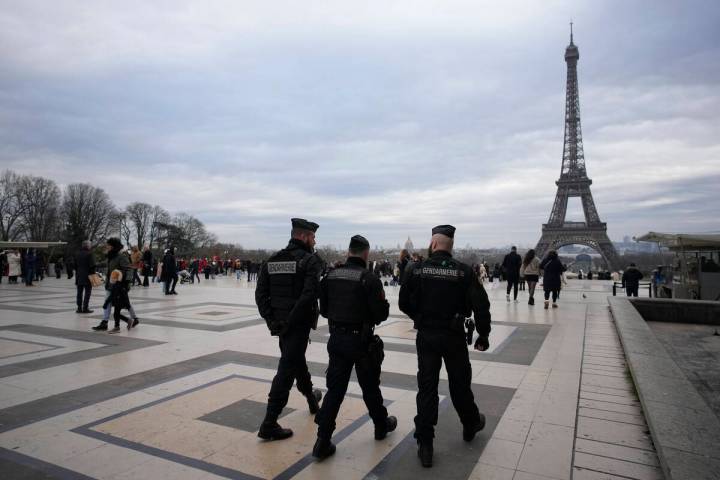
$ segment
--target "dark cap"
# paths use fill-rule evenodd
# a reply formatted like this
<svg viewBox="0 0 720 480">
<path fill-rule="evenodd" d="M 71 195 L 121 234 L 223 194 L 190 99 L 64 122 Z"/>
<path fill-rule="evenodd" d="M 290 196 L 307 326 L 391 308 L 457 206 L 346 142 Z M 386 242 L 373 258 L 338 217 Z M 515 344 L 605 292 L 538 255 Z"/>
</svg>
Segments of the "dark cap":
<svg viewBox="0 0 720 480">
<path fill-rule="evenodd" d="M 369 249 L 370 245 L 367 239 L 360 235 L 355 235 L 350 239 L 349 249 L 357 251 L 358 250 L 362 250 Z"/>
<path fill-rule="evenodd" d="M 441 234 L 446 236 L 450 238 L 454 238 L 454 234 L 456 229 L 454 226 L 450 225 L 441 225 L 437 226 L 432 229 L 432 233 L 433 235 L 437 234 Z"/>
<path fill-rule="evenodd" d="M 291 220 L 292 224 L 292 228 L 294 228 L 316 232 L 319 227 L 317 223 L 307 221 L 306 219 L 298 218 L 292 218 Z"/>
</svg>

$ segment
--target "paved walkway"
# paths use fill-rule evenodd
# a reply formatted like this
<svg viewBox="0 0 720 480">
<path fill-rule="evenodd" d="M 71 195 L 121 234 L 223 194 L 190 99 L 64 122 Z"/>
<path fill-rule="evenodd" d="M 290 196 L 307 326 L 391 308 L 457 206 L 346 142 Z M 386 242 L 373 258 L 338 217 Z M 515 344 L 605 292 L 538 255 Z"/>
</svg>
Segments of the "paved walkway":
<svg viewBox="0 0 720 480">
<path fill-rule="evenodd" d="M 434 468 L 428 472 L 419 466 L 412 437 L 416 387 L 413 325 L 397 309 L 397 288 L 385 287 L 392 306 L 390 319 L 378 330 L 387 344 L 382 383 L 390 413 L 399 416 L 398 430 L 382 442 L 375 442 L 358 386 L 353 382 L 340 414 L 335 439 L 339 451 L 333 458 L 318 464 L 309 455 L 317 431 L 301 396 L 294 391 L 281 422 L 297 432 L 289 441 L 262 443 L 255 436 L 277 360 L 277 344 L 258 317 L 253 300 L 254 284 L 223 277 L 196 285 L 181 285 L 178 296 L 165 297 L 158 286 L 134 289 L 130 295 L 142 322 L 138 329 L 113 336 L 89 331 L 98 320 L 100 296 L 94 296 L 92 318 L 74 313 L 74 287 L 69 280 L 47 279 L 34 288 L 0 285 L 0 468 L 3 478 L 174 478 L 353 478 L 562 479 L 662 478 L 607 306 L 607 282 L 574 281 L 563 291 L 559 309 L 543 310 L 542 303 L 530 308 L 522 291 L 519 303 L 506 303 L 504 285 L 487 286 L 492 301 L 493 327 L 490 352 L 471 352 L 475 400 L 488 417 L 487 427 L 470 445 L 462 441 L 459 421 L 448 398 L 445 373 L 441 382 L 441 406 Z M 314 383 L 324 389 L 326 322 L 322 321 L 307 350 Z"/>
</svg>

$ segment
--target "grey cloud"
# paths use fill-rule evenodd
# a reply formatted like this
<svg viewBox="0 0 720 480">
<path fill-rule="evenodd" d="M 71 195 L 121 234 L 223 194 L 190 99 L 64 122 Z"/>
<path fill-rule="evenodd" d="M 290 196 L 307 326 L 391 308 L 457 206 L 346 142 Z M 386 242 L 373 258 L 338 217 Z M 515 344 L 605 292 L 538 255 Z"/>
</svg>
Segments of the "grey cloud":
<svg viewBox="0 0 720 480">
<path fill-rule="evenodd" d="M 348 232 L 361 228 L 373 244 L 394 245 L 410 235 L 423 239 L 432 223 L 456 222 L 462 245 L 533 244 L 551 208 L 562 152 L 565 67 L 562 56 L 567 40 L 567 18 L 575 17 L 581 57 L 579 69 L 586 156 L 598 207 L 614 238 L 651 229 L 716 230 L 717 207 L 710 180 L 720 176 L 720 66 L 719 7 L 713 2 L 616 2 L 557 2 L 540 8 L 533 2 L 479 8 L 474 2 L 450 2 L 442 7 L 402 1 L 380 10 L 378 4 L 334 4 L 321 11 L 311 4 L 301 14 L 293 4 L 273 9 L 263 4 L 216 3 L 215 8 L 179 2 L 171 13 L 144 3 L 130 3 L 123 9 L 69 2 L 50 10 L 33 1 L 0 13 L 0 58 L 7 67 L 0 75 L 0 166 L 52 177 L 61 183 L 89 181 L 105 188 L 119 205 L 140 199 L 198 215 L 225 240 L 252 246 L 279 246 L 287 235 L 286 220 L 293 215 L 314 217 L 323 223 L 321 243 L 344 244 Z M 21 28 L 24 21 L 38 28 L 33 39 Z"/>
</svg>

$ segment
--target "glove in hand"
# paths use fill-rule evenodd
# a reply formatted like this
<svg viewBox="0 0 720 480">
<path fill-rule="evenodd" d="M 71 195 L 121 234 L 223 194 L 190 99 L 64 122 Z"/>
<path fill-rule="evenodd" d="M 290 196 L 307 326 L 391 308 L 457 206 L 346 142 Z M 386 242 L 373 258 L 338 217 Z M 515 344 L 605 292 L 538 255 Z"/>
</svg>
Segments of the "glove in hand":
<svg viewBox="0 0 720 480">
<path fill-rule="evenodd" d="M 475 341 L 474 348 L 477 350 L 482 351 L 486 351 L 489 347 L 489 341 L 488 337 L 485 337 L 481 336 Z"/>
</svg>

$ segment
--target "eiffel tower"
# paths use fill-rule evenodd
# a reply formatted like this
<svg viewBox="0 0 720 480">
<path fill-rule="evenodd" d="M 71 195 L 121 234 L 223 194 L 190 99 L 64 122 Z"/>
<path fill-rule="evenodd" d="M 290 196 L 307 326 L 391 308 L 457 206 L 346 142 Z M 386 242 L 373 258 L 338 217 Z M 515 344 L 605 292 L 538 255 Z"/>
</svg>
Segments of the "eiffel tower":
<svg viewBox="0 0 720 480">
<path fill-rule="evenodd" d="M 592 181 L 587 175 L 583 147 L 580 119 L 579 96 L 577 74 L 577 65 L 579 58 L 579 50 L 573 42 L 572 22 L 571 24 L 570 43 L 565 50 L 565 60 L 567 64 L 566 103 L 563 158 L 560 177 L 556 184 L 558 188 L 548 223 L 542 225 L 542 235 L 536 247 L 536 254 L 541 258 L 550 250 L 556 250 L 565 245 L 578 244 L 587 246 L 600 253 L 611 271 L 620 268 L 618 255 L 607 234 L 607 225 L 600 220 L 590 189 Z M 581 197 L 585 222 L 572 222 L 566 221 L 567 206 L 569 197 Z"/>
</svg>

